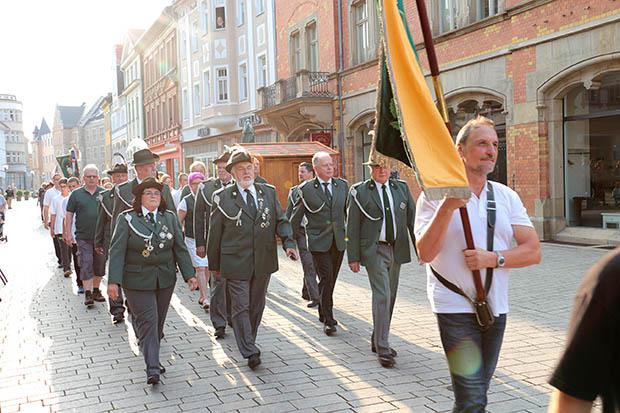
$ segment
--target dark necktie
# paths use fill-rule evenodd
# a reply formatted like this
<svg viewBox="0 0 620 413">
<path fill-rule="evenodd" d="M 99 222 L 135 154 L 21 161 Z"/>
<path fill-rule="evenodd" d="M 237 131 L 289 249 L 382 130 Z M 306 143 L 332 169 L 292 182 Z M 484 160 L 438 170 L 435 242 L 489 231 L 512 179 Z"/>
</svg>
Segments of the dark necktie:
<svg viewBox="0 0 620 413">
<path fill-rule="evenodd" d="M 154 223 L 154 216 L 153 212 L 148 212 L 147 215 L 147 221 L 150 223 Z"/>
<path fill-rule="evenodd" d="M 249 189 L 245 189 L 246 197 L 246 202 L 248 206 L 249 211 L 252 218 L 255 219 L 257 214 L 257 210 L 255 202 L 252 193 Z"/>
<path fill-rule="evenodd" d="M 327 198 L 329 204 L 333 203 L 332 202 L 332 195 L 328 187 L 329 183 L 325 182 L 321 183 L 324 187 L 324 191 Z"/>
<path fill-rule="evenodd" d="M 386 242 L 392 244 L 394 241 L 394 233 L 393 218 L 388 197 L 386 185 L 384 184 L 382 187 L 382 195 L 383 199 L 384 213 L 386 229 Z"/>
</svg>

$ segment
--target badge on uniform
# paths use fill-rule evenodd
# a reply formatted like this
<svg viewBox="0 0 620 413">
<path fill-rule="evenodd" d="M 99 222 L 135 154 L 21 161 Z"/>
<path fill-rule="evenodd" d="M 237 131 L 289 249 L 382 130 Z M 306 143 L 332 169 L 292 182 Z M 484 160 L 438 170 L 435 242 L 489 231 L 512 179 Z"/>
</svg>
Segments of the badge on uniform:
<svg viewBox="0 0 620 413">
<path fill-rule="evenodd" d="M 151 244 L 151 242 L 149 238 L 146 243 L 145 249 L 142 252 L 142 256 L 146 258 L 148 258 L 153 250 L 154 248 Z"/>
<path fill-rule="evenodd" d="M 400 209 L 404 210 L 406 207 L 406 206 L 405 202 L 401 202 L 400 205 Z"/>
</svg>

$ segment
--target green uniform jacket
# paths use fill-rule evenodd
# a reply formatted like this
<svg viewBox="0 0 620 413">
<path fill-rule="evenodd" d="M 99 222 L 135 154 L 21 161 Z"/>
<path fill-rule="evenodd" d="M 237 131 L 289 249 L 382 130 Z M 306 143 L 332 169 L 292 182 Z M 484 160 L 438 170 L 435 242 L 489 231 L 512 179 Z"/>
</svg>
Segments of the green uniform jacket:
<svg viewBox="0 0 620 413">
<path fill-rule="evenodd" d="M 222 188 L 224 184 L 218 179 L 210 178 L 200 185 L 195 197 L 194 214 L 194 239 L 195 237 L 197 247 L 206 247 L 209 228 L 209 217 L 211 213 L 212 205 L 212 197 L 213 193 Z"/>
<path fill-rule="evenodd" d="M 190 189 L 189 185 L 185 185 L 181 190 L 180 200 L 181 199 L 182 199 L 186 196 L 191 193 L 191 189 Z"/>
<path fill-rule="evenodd" d="M 157 212 L 157 222 L 153 224 L 147 222 L 143 215 L 132 210 L 128 210 L 121 213 L 118 217 L 110 248 L 109 283 L 119 284 L 124 288 L 139 290 L 155 290 L 169 287 L 174 285 L 176 281 L 176 267 L 178 266 L 185 280 L 194 276 L 195 272 L 190 256 L 185 244 L 183 234 L 177 216 L 170 211 Z M 145 236 L 152 235 L 151 245 L 154 247 L 147 258 L 142 253 L 146 248 Z"/>
<path fill-rule="evenodd" d="M 103 247 L 107 254 L 110 243 L 112 230 L 111 225 L 112 214 L 114 205 L 114 188 L 101 192 L 101 200 L 99 206 L 95 234 L 95 247 Z"/>
<path fill-rule="evenodd" d="M 375 182 L 370 179 L 354 185 L 349 192 L 347 227 L 347 252 L 348 262 L 360 262 L 364 266 L 377 257 L 377 247 L 383 221 L 383 210 Z M 399 264 L 411 262 L 409 235 L 415 247 L 414 222 L 415 218 L 415 203 L 406 182 L 390 178 L 389 185 L 393 200 L 396 229 L 396 236 L 394 244 L 394 261 Z"/>
<path fill-rule="evenodd" d="M 298 186 L 294 186 L 290 188 L 287 199 L 287 203 L 285 213 L 286 217 L 290 220 L 291 218 L 294 206 L 298 198 Z"/>
<path fill-rule="evenodd" d="M 291 218 L 291 225 L 296 236 L 302 230 L 301 223 L 304 216 L 308 219 L 305 229 L 308 242 L 308 249 L 312 252 L 325 252 L 329 250 L 333 241 L 335 240 L 337 249 L 342 252 L 346 249 L 345 236 L 345 225 L 348 184 L 344 179 L 333 177 L 332 182 L 332 204 L 328 205 L 327 197 L 318 178 L 306 181 L 298 185 L 298 195 Z"/>
<path fill-rule="evenodd" d="M 194 218 L 193 220 L 195 201 L 195 196 L 191 192 L 184 197 L 183 197 L 181 201 L 185 200 L 186 206 L 187 208 L 185 218 L 183 224 L 185 236 L 189 238 L 195 238 L 194 235 L 193 224 Z"/>
<path fill-rule="evenodd" d="M 209 230 L 207 244 L 207 252 L 210 271 L 220 271 L 223 277 L 234 279 L 250 279 L 251 275 L 262 276 L 272 274 L 278 270 L 278 263 L 276 235 L 280 237 L 284 248 L 295 248 L 290 225 L 277 199 L 275 187 L 268 184 L 254 184 L 256 189 L 258 204 L 256 219 L 252 220 L 245 202 L 236 185 L 231 185 L 216 192 L 213 196 L 213 208 L 210 218 Z"/>
<path fill-rule="evenodd" d="M 115 190 L 114 207 L 112 213 L 112 225 L 116 224 L 118 215 L 122 212 L 128 209 L 131 209 L 134 198 L 132 191 L 134 187 L 138 185 L 137 177 L 132 180 L 125 182 L 116 186 Z M 176 215 L 176 210 L 174 202 L 172 198 L 170 190 L 167 185 L 163 185 L 162 194 L 162 198 L 166 203 L 166 208 L 171 211 Z M 113 233 L 114 228 L 112 228 Z"/>
</svg>

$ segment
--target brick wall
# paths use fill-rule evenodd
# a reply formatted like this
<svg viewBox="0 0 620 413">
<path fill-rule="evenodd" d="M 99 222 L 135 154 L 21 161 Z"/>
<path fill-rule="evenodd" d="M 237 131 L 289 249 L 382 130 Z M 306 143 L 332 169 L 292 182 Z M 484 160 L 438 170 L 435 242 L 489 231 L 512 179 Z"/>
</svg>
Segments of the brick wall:
<svg viewBox="0 0 620 413">
<path fill-rule="evenodd" d="M 451 33 L 436 36 L 435 42 L 440 68 L 500 50 L 507 50 L 515 45 L 602 18 L 620 13 L 617 0 L 505 0 L 505 12 Z M 546 124 L 538 122 L 530 117 L 522 123 L 514 123 L 510 118 L 507 127 L 507 152 L 508 184 L 515 187 L 524 200 L 529 213 L 533 215 L 536 202 L 549 196 L 549 149 Z M 278 68 L 279 79 L 290 76 L 288 38 L 291 28 L 314 12 L 318 18 L 321 70 L 334 72 L 338 69 L 337 0 L 326 1 L 289 0 L 277 3 Z M 527 77 L 536 71 L 536 46 L 515 49 L 506 58 L 506 79 L 511 83 L 512 95 L 506 103 L 506 109 L 511 113 L 516 105 L 536 105 L 533 97 L 527 95 Z M 343 96 L 349 96 L 374 88 L 378 78 L 377 60 L 351 68 L 349 26 L 350 1 L 342 0 L 344 71 L 342 78 Z M 421 65 L 428 70 L 427 59 L 414 0 L 403 0 L 411 31 L 419 51 Z M 354 157 L 354 140 L 348 140 L 344 155 L 348 163 L 345 167 L 345 174 L 353 177 L 356 166 L 349 163 Z M 334 126 L 338 129 L 340 116 L 345 116 L 338 112 L 338 105 L 334 102 Z M 356 115 L 349 112 L 345 101 L 344 112 L 349 119 Z M 332 81 L 329 88 L 336 92 L 336 82 Z"/>
</svg>

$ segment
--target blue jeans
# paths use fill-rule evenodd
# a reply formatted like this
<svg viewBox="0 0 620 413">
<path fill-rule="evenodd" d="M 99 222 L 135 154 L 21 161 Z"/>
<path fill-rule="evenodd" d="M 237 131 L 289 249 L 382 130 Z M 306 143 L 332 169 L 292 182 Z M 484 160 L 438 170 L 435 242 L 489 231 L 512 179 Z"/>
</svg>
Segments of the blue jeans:
<svg viewBox="0 0 620 413">
<path fill-rule="evenodd" d="M 491 379 L 495 370 L 499 356 L 506 324 L 506 314 L 502 314 L 495 319 L 495 323 L 486 331 L 481 331 L 478 325 L 474 314 L 466 313 L 453 314 L 439 313 L 437 317 L 441 340 L 448 361 L 455 400 L 453 413 L 484 413 L 487 402 L 487 393 Z"/>
</svg>

